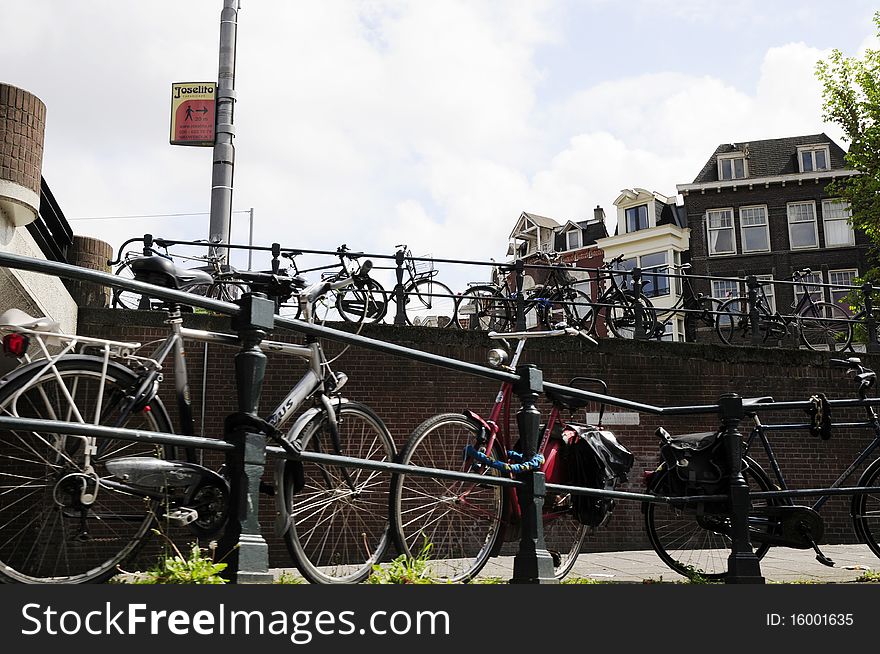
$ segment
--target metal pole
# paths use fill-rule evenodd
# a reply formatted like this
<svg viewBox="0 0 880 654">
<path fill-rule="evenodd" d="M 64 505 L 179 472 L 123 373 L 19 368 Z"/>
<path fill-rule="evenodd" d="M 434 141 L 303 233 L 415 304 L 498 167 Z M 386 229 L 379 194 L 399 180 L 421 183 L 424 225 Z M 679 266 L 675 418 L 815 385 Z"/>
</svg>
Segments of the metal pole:
<svg viewBox="0 0 880 654">
<path fill-rule="evenodd" d="M 248 271 L 252 271 L 253 241 L 254 213 L 254 209 L 250 207 L 249 214 L 249 230 L 248 247 L 249 245 L 248 254 Z M 273 252 L 273 256 L 275 256 L 274 251 Z"/>
<path fill-rule="evenodd" d="M 521 259 L 517 259 L 514 266 L 515 274 L 515 279 L 516 297 L 514 306 L 515 316 L 515 325 L 517 331 L 526 331 L 525 306 L 525 302 L 523 290 L 524 280 L 524 261 Z"/>
<path fill-rule="evenodd" d="M 643 340 L 647 338 L 648 334 L 648 326 L 645 321 L 646 316 L 642 309 L 641 300 L 643 293 L 643 287 L 642 272 L 640 267 L 636 267 L 632 269 L 632 292 L 633 296 L 632 301 L 632 309 L 634 317 L 634 329 L 633 338 L 637 340 Z"/>
<path fill-rule="evenodd" d="M 757 304 L 757 294 L 759 285 L 756 276 L 751 275 L 746 278 L 748 303 L 749 321 L 751 329 L 751 344 L 755 346 L 760 346 L 763 341 L 760 329 L 760 316 Z"/>
<path fill-rule="evenodd" d="M 234 158 L 234 130 L 233 121 L 236 96 L 234 87 L 236 42 L 237 34 L 237 14 L 240 7 L 240 0 L 224 0 L 220 24 L 219 63 L 217 96 L 215 140 L 213 154 L 209 238 L 211 244 L 227 243 L 231 222 Z M 212 245 L 208 251 L 215 256 L 222 256 L 221 249 Z"/>
<path fill-rule="evenodd" d="M 405 258 L 405 250 L 401 248 L 396 252 L 395 256 L 396 270 L 395 268 L 396 280 L 394 295 L 396 310 L 394 321 L 394 325 L 406 325 L 405 300 L 405 296 L 403 282 L 403 266 Z"/>
<path fill-rule="evenodd" d="M 880 350 L 880 344 L 878 344 L 878 337 L 877 324 L 873 310 L 873 287 L 872 283 L 868 282 L 862 286 L 862 291 L 864 299 L 865 325 L 867 332 L 867 336 L 866 351 L 873 352 Z"/>
<path fill-rule="evenodd" d="M 538 471 L 524 472 L 516 477 L 524 483 L 517 491 L 521 517 L 521 535 L 518 553 L 515 555 L 511 583 L 550 584 L 559 583 L 555 577 L 552 557 L 545 547 L 542 513 L 546 491 L 545 473 Z M 520 398 L 522 405 L 516 417 L 523 451 L 524 460 L 532 460 L 537 450 L 539 434 L 540 413 L 536 407 L 536 402 L 543 386 L 543 379 L 541 370 L 532 365 L 518 366 L 517 372 L 521 380 L 515 384 L 515 391 Z"/>
<path fill-rule="evenodd" d="M 739 424 L 744 416 L 742 398 L 733 392 L 721 396 L 719 403 L 723 444 L 727 459 L 729 474 L 729 489 L 731 513 L 730 535 L 731 543 L 731 551 L 728 561 L 728 573 L 725 583 L 765 583 L 761 573 L 759 560 L 753 551 L 749 536 L 749 512 L 751 505 L 749 488 L 742 473 L 742 435 L 739 430 Z"/>
</svg>

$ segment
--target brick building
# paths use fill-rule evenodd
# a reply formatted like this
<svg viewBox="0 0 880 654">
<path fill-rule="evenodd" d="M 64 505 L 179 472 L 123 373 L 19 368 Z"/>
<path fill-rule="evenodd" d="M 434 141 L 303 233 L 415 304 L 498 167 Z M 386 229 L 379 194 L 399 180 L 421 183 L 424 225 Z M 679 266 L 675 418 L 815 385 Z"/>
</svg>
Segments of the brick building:
<svg viewBox="0 0 880 654">
<path fill-rule="evenodd" d="M 823 133 L 803 136 L 719 145 L 692 183 L 676 185 L 678 192 L 682 194 L 689 228 L 692 274 L 737 277 L 753 274 L 761 278 L 787 279 L 796 270 L 811 268 L 813 281 L 831 284 L 850 284 L 868 268 L 868 238 L 849 224 L 850 211 L 847 204 L 832 197 L 825 189 L 832 180 L 858 173 L 846 167 L 843 149 Z M 801 288 L 789 285 L 765 286 L 771 304 L 782 313 L 788 313 Z M 735 281 L 695 281 L 695 289 L 719 298 L 742 293 Z M 822 289 L 815 292 L 829 301 L 840 301 L 846 292 Z"/>
</svg>

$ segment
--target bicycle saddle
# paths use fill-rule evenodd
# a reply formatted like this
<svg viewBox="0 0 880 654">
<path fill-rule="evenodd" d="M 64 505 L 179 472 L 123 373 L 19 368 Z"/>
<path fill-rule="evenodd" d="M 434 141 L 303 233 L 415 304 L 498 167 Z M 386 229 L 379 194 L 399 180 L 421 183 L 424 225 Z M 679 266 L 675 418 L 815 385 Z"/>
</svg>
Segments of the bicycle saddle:
<svg viewBox="0 0 880 654">
<path fill-rule="evenodd" d="M 160 256 L 152 256 L 136 259 L 131 262 L 131 269 L 136 280 L 172 289 L 179 289 L 198 284 L 211 284 L 214 280 L 210 274 L 202 270 L 194 269 L 186 269 L 179 267 L 169 260 Z"/>
<path fill-rule="evenodd" d="M 546 396 L 557 406 L 570 410 L 574 410 L 586 407 L 591 401 L 590 399 L 583 398 L 548 389 L 545 389 Z"/>
</svg>

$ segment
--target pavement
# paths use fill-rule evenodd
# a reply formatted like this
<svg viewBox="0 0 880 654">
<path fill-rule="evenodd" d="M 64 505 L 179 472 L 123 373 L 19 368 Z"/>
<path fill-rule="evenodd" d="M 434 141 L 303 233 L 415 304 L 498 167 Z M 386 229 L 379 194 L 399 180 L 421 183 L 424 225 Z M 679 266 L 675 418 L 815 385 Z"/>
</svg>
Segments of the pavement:
<svg viewBox="0 0 880 654">
<path fill-rule="evenodd" d="M 836 562 L 834 567 L 827 567 L 816 560 L 813 550 L 798 550 L 783 548 L 772 548 L 760 562 L 761 572 L 767 583 L 853 583 L 867 572 L 880 572 L 880 560 L 864 544 L 851 545 L 822 545 L 823 553 Z M 619 583 L 648 583 L 685 581 L 684 577 L 668 568 L 652 550 L 587 553 L 581 554 L 567 578 L 589 578 L 600 582 Z M 480 573 L 479 578 L 492 578 L 509 579 L 513 570 L 513 556 L 502 556 L 491 559 Z M 296 569 L 272 569 L 276 579 L 283 574 L 298 576 Z"/>
</svg>

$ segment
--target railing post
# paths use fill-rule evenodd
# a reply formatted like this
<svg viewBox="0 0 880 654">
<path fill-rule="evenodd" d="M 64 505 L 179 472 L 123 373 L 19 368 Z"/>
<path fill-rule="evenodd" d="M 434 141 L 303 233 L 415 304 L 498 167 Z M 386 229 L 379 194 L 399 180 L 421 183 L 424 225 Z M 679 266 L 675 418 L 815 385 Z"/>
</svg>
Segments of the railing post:
<svg viewBox="0 0 880 654">
<path fill-rule="evenodd" d="M 867 281 L 861 288 L 863 294 L 865 315 L 864 323 L 867 331 L 867 336 L 866 351 L 871 352 L 880 351 L 880 343 L 878 343 L 877 322 L 874 316 L 873 309 L 873 284 Z"/>
<path fill-rule="evenodd" d="M 271 243 L 271 256 L 272 254 L 271 268 L 272 274 L 278 275 L 280 268 L 280 255 L 281 247 L 279 243 Z M 252 253 L 252 249 L 249 249 L 249 258 Z M 249 269 L 250 271 L 250 264 Z"/>
<path fill-rule="evenodd" d="M 747 292 L 747 298 L 749 318 L 749 322 L 751 329 L 751 344 L 754 346 L 761 346 L 763 340 L 760 329 L 760 315 L 758 310 L 757 299 L 759 285 L 756 276 L 750 275 L 746 278 Z"/>
<path fill-rule="evenodd" d="M 394 321 L 395 325 L 406 325 L 405 300 L 405 296 L 403 282 L 403 266 L 405 259 L 405 250 L 401 249 L 395 253 L 396 271 L 396 285 L 394 290 L 394 294 L 396 306 L 396 311 Z"/>
<path fill-rule="evenodd" d="M 523 289 L 524 279 L 524 262 L 521 258 L 516 260 L 514 266 L 516 295 L 514 308 L 515 312 L 515 325 L 516 331 L 526 331 L 525 308 L 525 302 Z"/>
<path fill-rule="evenodd" d="M 645 320 L 645 314 L 641 308 L 641 298 L 643 294 L 643 288 L 642 271 L 640 267 L 636 267 L 631 270 L 632 276 L 633 310 L 634 312 L 634 331 L 633 338 L 639 340 L 645 340 L 647 337 L 648 326 Z"/>
<path fill-rule="evenodd" d="M 744 415 L 742 399 L 738 394 L 731 393 L 720 396 L 719 404 L 723 444 L 729 472 L 729 489 L 731 520 L 730 528 L 731 552 L 728 561 L 728 574 L 725 582 L 733 584 L 764 583 L 759 560 L 753 551 L 749 536 L 749 513 L 751 505 L 749 488 L 742 473 L 742 436 L 739 430 L 739 425 Z"/>
<path fill-rule="evenodd" d="M 545 494 L 545 477 L 542 471 L 520 473 L 517 477 L 524 484 L 516 489 L 521 517 L 521 535 L 518 553 L 514 556 L 513 575 L 509 583 L 550 584 L 559 583 L 555 577 L 552 557 L 545 546 L 542 516 Z M 532 460 L 537 450 L 539 433 L 540 413 L 536 407 L 536 401 L 543 388 L 542 372 L 533 365 L 524 365 L 516 368 L 520 379 L 515 385 L 515 390 L 521 401 L 521 407 L 517 414 L 517 421 L 524 460 Z"/>
<path fill-rule="evenodd" d="M 260 481 L 265 467 L 266 434 L 260 430 L 258 408 L 266 366 L 266 357 L 258 345 L 274 325 L 274 303 L 262 294 L 246 293 L 238 302 L 241 308 L 240 314 L 233 321 L 233 327 L 241 338 L 241 348 L 234 359 L 238 406 L 238 412 L 228 416 L 225 422 L 225 439 L 235 445 L 235 450 L 226 454 L 226 464 L 230 482 L 228 523 L 217 550 L 228 564 L 224 576 L 236 583 L 271 583 L 272 576 L 268 569 L 268 546 L 260 531 L 259 518 Z"/>
</svg>

